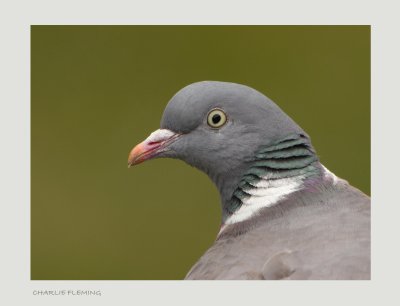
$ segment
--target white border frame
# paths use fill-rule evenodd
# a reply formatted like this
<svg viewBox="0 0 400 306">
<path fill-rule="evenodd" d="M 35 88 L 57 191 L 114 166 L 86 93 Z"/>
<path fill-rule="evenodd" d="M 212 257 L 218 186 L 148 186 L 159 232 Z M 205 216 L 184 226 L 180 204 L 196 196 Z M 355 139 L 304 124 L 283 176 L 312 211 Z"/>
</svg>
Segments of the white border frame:
<svg viewBox="0 0 400 306">
<path fill-rule="evenodd" d="M 0 159 L 3 167 L 0 175 L 1 231 L 1 287 L 0 300 L 3 305 L 89 305 L 162 305 L 166 304 L 177 305 L 251 305 L 256 302 L 280 305 L 356 305 L 399 304 L 399 297 L 396 293 L 399 268 L 399 230 L 400 204 L 395 195 L 398 185 L 398 161 L 399 143 L 398 139 L 399 89 L 399 24 L 398 19 L 399 5 L 394 1 L 319 1 L 315 0 L 295 1 L 215 1 L 207 0 L 199 1 L 153 0 L 145 1 L 81 1 L 72 0 L 68 1 L 11 1 L 1 7 L 0 90 L 0 128 L 1 141 Z M 31 24 L 255 24 L 372 24 L 372 194 L 373 204 L 372 259 L 372 281 L 340 281 L 252 282 L 240 281 L 228 282 L 136 281 L 30 281 L 30 28 Z M 75 289 L 102 291 L 102 296 L 33 296 L 34 289 L 46 290 Z"/>
</svg>

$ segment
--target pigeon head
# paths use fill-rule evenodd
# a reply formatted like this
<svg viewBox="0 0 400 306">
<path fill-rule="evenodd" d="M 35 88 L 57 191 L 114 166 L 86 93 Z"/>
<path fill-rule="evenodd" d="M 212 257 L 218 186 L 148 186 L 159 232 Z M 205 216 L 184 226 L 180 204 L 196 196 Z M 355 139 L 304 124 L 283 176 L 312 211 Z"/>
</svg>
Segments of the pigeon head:
<svg viewBox="0 0 400 306">
<path fill-rule="evenodd" d="M 310 153 L 304 153 L 304 157 L 314 156 L 313 151 L 307 134 L 271 100 L 256 90 L 247 86 L 233 83 L 210 81 L 205 81 L 188 85 L 175 94 L 166 107 L 162 117 L 160 129 L 155 131 L 144 141 L 135 147 L 129 155 L 128 162 L 129 166 L 138 164 L 148 159 L 164 157 L 180 159 L 206 173 L 216 185 L 220 192 L 223 203 L 230 201 L 235 191 L 245 175 L 249 175 L 255 163 L 268 159 L 266 152 L 285 152 L 285 142 L 294 153 L 296 148 L 301 155 L 301 146 Z M 275 164 L 273 159 L 264 165 L 264 170 L 273 173 L 275 169 L 289 171 L 301 168 L 302 163 L 296 165 L 296 158 L 293 158 L 293 166 L 283 164 L 284 161 L 288 162 L 292 156 L 286 152 L 286 155 L 276 155 Z"/>
</svg>

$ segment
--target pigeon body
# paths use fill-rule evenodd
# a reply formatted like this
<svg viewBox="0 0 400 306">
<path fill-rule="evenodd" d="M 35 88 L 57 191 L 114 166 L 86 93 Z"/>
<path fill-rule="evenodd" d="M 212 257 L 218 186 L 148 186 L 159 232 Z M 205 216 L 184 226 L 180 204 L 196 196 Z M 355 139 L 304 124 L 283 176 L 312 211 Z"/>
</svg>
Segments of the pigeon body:
<svg viewBox="0 0 400 306">
<path fill-rule="evenodd" d="M 321 279 L 370 279 L 370 219 L 369 198 L 339 178 L 333 186 L 333 180 L 326 177 L 312 194 L 302 194 L 298 191 L 276 205 L 264 209 L 255 217 L 240 224 L 225 228 L 219 235 L 213 246 L 204 254 L 187 275 L 186 279 Z"/>
<path fill-rule="evenodd" d="M 270 99 L 250 87 L 233 83 L 206 81 L 192 84 L 179 91 L 169 102 L 164 112 L 160 129 L 153 133 L 143 142 L 135 147 L 129 155 L 128 164 L 134 165 L 152 158 L 167 157 L 180 159 L 206 173 L 218 188 L 221 199 L 222 218 L 221 227 L 215 242 L 186 275 L 186 279 L 370 279 L 370 198 L 330 172 L 320 163 L 308 135 Z"/>
</svg>

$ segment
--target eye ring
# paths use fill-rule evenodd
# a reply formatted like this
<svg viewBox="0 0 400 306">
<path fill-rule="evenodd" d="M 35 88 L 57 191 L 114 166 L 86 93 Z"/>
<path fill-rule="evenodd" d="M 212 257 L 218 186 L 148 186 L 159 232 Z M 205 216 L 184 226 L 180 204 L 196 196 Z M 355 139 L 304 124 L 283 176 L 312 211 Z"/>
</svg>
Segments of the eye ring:
<svg viewBox="0 0 400 306">
<path fill-rule="evenodd" d="M 214 108 L 208 113 L 207 118 L 207 122 L 210 127 L 215 129 L 218 128 L 222 127 L 227 121 L 227 117 L 225 113 L 222 109 L 216 108 Z"/>
</svg>

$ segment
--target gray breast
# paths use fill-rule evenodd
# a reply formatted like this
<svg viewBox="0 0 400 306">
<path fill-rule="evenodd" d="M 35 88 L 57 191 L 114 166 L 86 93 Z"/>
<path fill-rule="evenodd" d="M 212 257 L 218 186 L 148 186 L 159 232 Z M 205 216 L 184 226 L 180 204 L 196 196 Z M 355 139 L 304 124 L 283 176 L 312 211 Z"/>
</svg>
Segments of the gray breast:
<svg viewBox="0 0 400 306">
<path fill-rule="evenodd" d="M 370 199 L 359 191 L 341 180 L 334 186 L 321 186 L 318 191 L 297 194 L 276 206 L 267 208 L 257 217 L 247 222 L 233 225 L 223 233 L 186 276 L 186 279 L 370 279 Z"/>
</svg>

